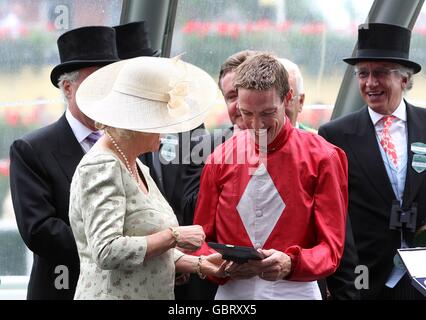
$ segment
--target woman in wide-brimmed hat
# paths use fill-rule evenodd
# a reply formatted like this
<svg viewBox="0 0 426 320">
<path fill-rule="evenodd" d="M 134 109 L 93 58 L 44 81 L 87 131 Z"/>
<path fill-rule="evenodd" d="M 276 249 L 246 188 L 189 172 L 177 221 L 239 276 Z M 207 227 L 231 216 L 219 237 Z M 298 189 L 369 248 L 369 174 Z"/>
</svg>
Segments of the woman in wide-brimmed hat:
<svg viewBox="0 0 426 320">
<path fill-rule="evenodd" d="M 160 133 L 175 133 L 192 129 L 201 124 L 216 97 L 217 89 L 214 80 L 202 70 L 177 58 L 140 57 L 115 63 L 100 69 L 82 83 L 77 93 L 77 100 L 82 112 L 97 122 L 97 126 L 105 133 L 81 161 L 73 177 L 70 198 L 70 221 L 79 252 L 81 269 L 75 299 L 173 299 L 175 272 L 196 273 L 201 277 L 208 275 L 223 276 L 224 268 L 219 254 L 203 257 L 189 256 L 174 247 L 178 247 L 192 251 L 198 249 L 204 241 L 204 232 L 200 226 L 179 227 L 176 217 L 151 178 L 148 169 L 137 158 L 140 154 L 158 150 Z"/>
</svg>

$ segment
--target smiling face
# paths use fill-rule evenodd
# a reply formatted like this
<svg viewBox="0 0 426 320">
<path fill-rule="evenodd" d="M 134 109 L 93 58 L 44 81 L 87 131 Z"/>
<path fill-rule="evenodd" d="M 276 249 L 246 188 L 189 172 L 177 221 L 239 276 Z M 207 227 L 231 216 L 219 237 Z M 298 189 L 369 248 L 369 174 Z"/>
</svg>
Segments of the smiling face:
<svg viewBox="0 0 426 320">
<path fill-rule="evenodd" d="M 237 68 L 234 83 L 238 93 L 238 107 L 242 115 L 244 122 L 248 129 L 252 129 L 257 144 L 260 145 L 265 143 L 269 144 L 273 142 L 279 134 L 283 127 L 286 120 L 285 110 L 292 96 L 289 85 L 287 72 L 282 64 L 272 55 L 265 53 L 261 53 L 248 59 Z"/>
<path fill-rule="evenodd" d="M 228 114 L 232 124 L 237 125 L 238 128 L 243 130 L 247 128 L 246 127 L 243 120 L 240 112 L 237 107 L 237 103 L 238 93 L 234 86 L 233 82 L 235 75 L 235 71 L 227 72 L 220 81 L 220 85 L 225 101 L 228 110 Z"/>
<path fill-rule="evenodd" d="M 407 85 L 408 81 L 407 77 L 401 75 L 401 74 L 398 70 L 398 65 L 389 62 L 369 61 L 356 64 L 356 73 L 358 78 L 359 88 L 362 98 L 371 109 L 378 113 L 385 115 L 391 115 L 399 105 L 402 99 L 404 91 Z"/>
<path fill-rule="evenodd" d="M 266 90 L 260 90 L 240 88 L 238 94 L 238 103 L 242 116 L 243 121 L 248 129 L 252 129 L 255 136 L 256 143 L 259 143 L 259 139 L 263 134 L 267 134 L 267 144 L 272 143 L 282 129 L 285 122 L 285 106 L 292 94 L 288 94 L 283 101 L 281 99 L 274 88 Z M 265 128 L 266 132 L 262 130 L 260 130 Z"/>
</svg>

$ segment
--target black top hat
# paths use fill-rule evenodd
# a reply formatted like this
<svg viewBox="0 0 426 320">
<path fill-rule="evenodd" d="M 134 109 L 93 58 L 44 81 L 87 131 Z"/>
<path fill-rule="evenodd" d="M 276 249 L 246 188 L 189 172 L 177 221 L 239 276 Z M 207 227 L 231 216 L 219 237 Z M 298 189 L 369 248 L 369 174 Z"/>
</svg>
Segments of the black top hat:
<svg viewBox="0 0 426 320">
<path fill-rule="evenodd" d="M 145 21 L 140 21 L 138 22 L 133 22 L 122 25 L 116 26 L 114 28 L 116 31 L 116 42 L 118 53 L 120 59 L 126 59 L 133 58 L 141 56 L 159 56 L 160 54 L 158 50 L 154 51 L 151 47 L 149 39 L 148 34 L 145 28 Z"/>
<path fill-rule="evenodd" d="M 115 31 L 113 28 L 104 26 L 90 26 L 88 27 L 83 27 L 71 30 L 61 35 L 57 41 L 61 63 L 54 68 L 51 73 L 51 81 L 54 86 L 58 87 L 58 82 L 59 78 L 62 74 L 78 70 L 83 68 L 95 66 L 102 66 L 119 61 L 115 40 Z"/>
<path fill-rule="evenodd" d="M 394 62 L 408 67 L 413 69 L 415 74 L 421 70 L 421 65 L 409 60 L 409 55 L 411 32 L 408 28 L 395 25 L 379 23 L 361 24 L 358 30 L 358 46 L 354 57 L 342 59 L 348 64 L 353 65 L 362 61 L 385 61 Z"/>
</svg>

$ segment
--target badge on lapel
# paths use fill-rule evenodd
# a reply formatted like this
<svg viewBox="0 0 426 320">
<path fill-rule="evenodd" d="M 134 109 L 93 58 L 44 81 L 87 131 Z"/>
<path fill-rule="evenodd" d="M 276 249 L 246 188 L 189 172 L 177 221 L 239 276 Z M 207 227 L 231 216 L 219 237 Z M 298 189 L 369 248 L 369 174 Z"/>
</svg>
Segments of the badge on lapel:
<svg viewBox="0 0 426 320">
<path fill-rule="evenodd" d="M 412 162 L 412 166 L 414 170 L 418 173 L 423 173 L 426 169 L 426 144 L 418 142 L 411 144 L 411 150 L 414 154 Z"/>
<path fill-rule="evenodd" d="M 411 143 L 411 151 L 416 154 L 426 155 L 426 144 L 420 143 L 421 142 Z"/>
<path fill-rule="evenodd" d="M 163 138 L 161 138 L 161 142 L 162 144 L 160 152 L 161 156 L 167 161 L 170 162 L 176 158 L 176 153 L 177 155 L 176 148 L 179 143 L 178 137 L 174 135 L 170 134 L 171 135 L 167 135 Z"/>
</svg>

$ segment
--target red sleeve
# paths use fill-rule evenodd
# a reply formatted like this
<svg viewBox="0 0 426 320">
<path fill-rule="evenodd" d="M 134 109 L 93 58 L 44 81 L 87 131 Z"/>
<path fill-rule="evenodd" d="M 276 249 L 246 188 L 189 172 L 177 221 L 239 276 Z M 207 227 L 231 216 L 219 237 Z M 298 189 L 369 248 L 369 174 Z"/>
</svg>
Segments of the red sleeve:
<svg viewBox="0 0 426 320">
<path fill-rule="evenodd" d="M 216 241 L 216 229 L 215 224 L 216 212 L 219 201 L 220 190 L 217 184 L 216 172 L 218 165 L 211 164 L 211 159 L 212 155 L 210 155 L 203 169 L 200 182 L 200 187 L 194 217 L 194 224 L 202 226 L 206 235 L 206 242 L 211 241 Z"/>
<path fill-rule="evenodd" d="M 208 241 L 216 242 L 216 228 L 215 224 L 216 212 L 219 200 L 220 193 L 220 189 L 217 184 L 216 172 L 214 171 L 218 170 L 218 165 L 212 164 L 212 155 L 210 155 L 206 162 L 206 164 L 203 169 L 200 182 L 200 187 L 194 217 L 194 224 L 202 226 L 206 235 L 206 241 L 200 249 L 193 253 L 195 255 L 209 255 L 216 252 L 207 245 Z M 214 277 L 208 277 L 209 280 L 216 283 L 221 284 L 225 283 L 228 280 Z"/>
<path fill-rule="evenodd" d="M 300 246 L 291 246 L 284 252 L 289 255 L 292 261 L 292 273 L 286 278 L 295 281 L 313 281 L 327 276 L 335 272 L 339 264 L 343 252 L 345 237 L 345 229 L 348 200 L 348 174 L 347 159 L 345 153 L 336 147 L 328 159 L 323 161 L 320 165 L 318 179 L 314 197 L 314 218 L 317 237 L 317 245 L 308 249 L 301 248 Z"/>
</svg>

